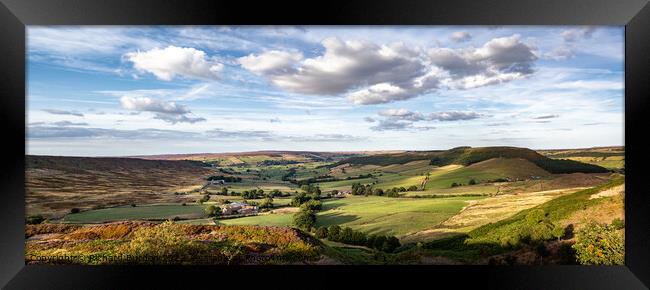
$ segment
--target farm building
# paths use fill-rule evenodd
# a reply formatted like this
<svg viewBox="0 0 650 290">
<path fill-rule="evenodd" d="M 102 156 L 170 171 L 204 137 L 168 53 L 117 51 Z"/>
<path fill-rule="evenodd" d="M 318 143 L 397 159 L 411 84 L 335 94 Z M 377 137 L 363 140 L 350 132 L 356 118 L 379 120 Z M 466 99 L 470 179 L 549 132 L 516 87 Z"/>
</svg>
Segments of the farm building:
<svg viewBox="0 0 650 290">
<path fill-rule="evenodd" d="M 234 203 L 227 204 L 222 207 L 222 213 L 223 215 L 244 214 L 248 214 L 257 213 L 258 209 L 258 207 L 257 206 L 253 206 L 240 202 L 232 202 Z"/>
<path fill-rule="evenodd" d="M 351 194 L 351 191 L 347 190 L 343 191 L 340 191 L 332 197 L 340 198 L 343 198 Z"/>
</svg>

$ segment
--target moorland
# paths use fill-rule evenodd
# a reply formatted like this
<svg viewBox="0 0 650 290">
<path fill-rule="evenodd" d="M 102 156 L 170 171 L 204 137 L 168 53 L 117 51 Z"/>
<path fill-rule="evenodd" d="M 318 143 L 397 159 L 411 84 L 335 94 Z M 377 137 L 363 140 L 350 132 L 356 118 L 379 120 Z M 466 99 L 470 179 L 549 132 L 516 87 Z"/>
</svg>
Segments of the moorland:
<svg viewBox="0 0 650 290">
<path fill-rule="evenodd" d="M 447 150 L 330 152 L 270 151 L 115 157 L 26 156 L 26 258 L 28 263 L 44 263 L 38 257 L 64 254 L 87 257 L 94 255 L 147 255 L 172 257 L 176 263 L 199 264 L 613 264 L 622 264 L 624 236 L 624 147 L 609 147 L 557 150 L 535 150 L 513 147 L 459 147 Z M 114 260 L 83 259 L 63 262 L 89 264 L 118 263 Z"/>
</svg>

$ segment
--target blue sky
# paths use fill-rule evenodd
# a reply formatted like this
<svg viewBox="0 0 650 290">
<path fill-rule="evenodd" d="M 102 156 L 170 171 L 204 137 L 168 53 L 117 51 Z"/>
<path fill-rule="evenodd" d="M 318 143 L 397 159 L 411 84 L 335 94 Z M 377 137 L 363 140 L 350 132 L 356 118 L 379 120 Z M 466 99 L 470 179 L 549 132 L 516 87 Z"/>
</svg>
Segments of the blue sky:
<svg viewBox="0 0 650 290">
<path fill-rule="evenodd" d="M 624 87 L 624 27 L 544 26 L 406 26 L 339 27 L 319 26 L 296 27 L 146 26 L 29 26 L 27 33 L 28 64 L 27 123 L 27 153 L 40 155 L 103 156 L 269 150 L 351 151 L 364 150 L 423 150 L 446 149 L 458 146 L 517 146 L 541 149 L 623 145 Z"/>
</svg>

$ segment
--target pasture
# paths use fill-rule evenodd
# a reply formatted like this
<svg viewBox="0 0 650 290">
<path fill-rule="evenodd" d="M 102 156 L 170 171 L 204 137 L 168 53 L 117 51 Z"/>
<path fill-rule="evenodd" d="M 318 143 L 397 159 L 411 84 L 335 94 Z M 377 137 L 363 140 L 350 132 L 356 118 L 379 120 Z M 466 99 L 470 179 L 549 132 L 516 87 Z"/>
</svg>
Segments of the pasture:
<svg viewBox="0 0 650 290">
<path fill-rule="evenodd" d="M 434 227 L 441 222 L 456 214 L 472 200 L 482 199 L 482 197 L 459 197 L 424 199 L 391 198 L 371 196 L 366 197 L 360 196 L 353 196 L 348 198 L 327 200 L 323 202 L 323 210 L 317 213 L 317 226 L 328 226 L 333 225 L 348 226 L 353 229 L 373 234 L 395 235 L 400 237 L 412 232 Z"/>
<path fill-rule="evenodd" d="M 172 219 L 176 217 L 188 219 L 196 219 L 205 217 L 204 209 L 206 207 L 202 205 L 187 204 L 185 207 L 179 204 L 154 204 L 152 205 L 143 205 L 134 207 L 128 206 L 115 207 L 102 209 L 91 210 L 73 214 L 69 214 L 64 217 L 63 222 L 68 223 L 99 223 L 112 221 L 133 220 L 159 220 Z"/>
</svg>

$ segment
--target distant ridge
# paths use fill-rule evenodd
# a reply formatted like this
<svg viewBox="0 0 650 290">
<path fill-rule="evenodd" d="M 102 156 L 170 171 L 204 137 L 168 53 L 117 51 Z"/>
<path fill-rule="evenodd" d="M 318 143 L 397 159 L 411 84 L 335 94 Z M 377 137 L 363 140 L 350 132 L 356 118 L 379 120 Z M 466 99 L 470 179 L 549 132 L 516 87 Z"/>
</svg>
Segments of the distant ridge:
<svg viewBox="0 0 650 290">
<path fill-rule="evenodd" d="M 519 158 L 527 160 L 533 163 L 543 169 L 551 173 L 600 173 L 609 172 L 609 170 L 603 167 L 571 160 L 559 159 L 552 159 L 544 156 L 533 150 L 527 148 L 511 147 L 457 147 L 452 149 L 444 151 L 408 152 L 393 154 L 380 154 L 369 156 L 352 157 L 340 161 L 332 166 L 344 164 L 377 165 L 384 166 L 392 164 L 403 164 L 414 161 L 421 160 L 430 160 L 430 165 L 442 166 L 454 164 L 467 166 L 479 162 L 494 158 Z"/>
<path fill-rule="evenodd" d="M 336 155 L 365 155 L 384 154 L 406 152 L 402 150 L 369 151 L 333 151 L 329 152 L 309 151 L 270 150 L 264 150 L 262 151 L 234 152 L 216 153 L 199 153 L 177 154 L 140 155 L 130 156 L 125 156 L 125 158 L 135 158 L 153 160 L 187 160 L 198 159 L 215 158 L 235 156 L 254 156 L 267 155 L 271 156 L 288 155 L 314 155 L 326 157 Z"/>
</svg>

